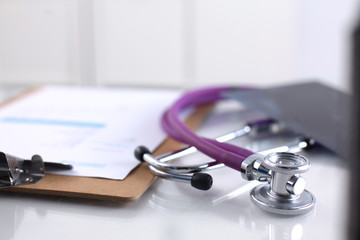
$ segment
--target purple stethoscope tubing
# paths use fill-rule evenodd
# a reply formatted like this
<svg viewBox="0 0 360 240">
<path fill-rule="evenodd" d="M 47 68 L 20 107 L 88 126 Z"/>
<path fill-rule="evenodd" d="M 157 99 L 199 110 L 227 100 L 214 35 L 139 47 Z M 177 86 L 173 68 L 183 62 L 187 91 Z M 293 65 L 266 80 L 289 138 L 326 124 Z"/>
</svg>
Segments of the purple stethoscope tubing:
<svg viewBox="0 0 360 240">
<path fill-rule="evenodd" d="M 161 123 L 163 130 L 171 137 L 179 141 L 195 147 L 201 152 L 214 159 L 216 162 L 225 164 L 227 166 L 239 171 L 241 170 L 241 163 L 248 157 L 255 153 L 244 148 L 226 143 L 222 143 L 215 140 L 199 136 L 189 129 L 179 118 L 180 112 L 187 108 L 203 104 L 218 102 L 216 101 L 227 99 L 224 95 L 225 92 L 235 90 L 237 91 L 242 90 L 248 90 L 248 88 L 217 87 L 194 90 L 186 93 L 175 102 L 162 116 Z"/>
</svg>

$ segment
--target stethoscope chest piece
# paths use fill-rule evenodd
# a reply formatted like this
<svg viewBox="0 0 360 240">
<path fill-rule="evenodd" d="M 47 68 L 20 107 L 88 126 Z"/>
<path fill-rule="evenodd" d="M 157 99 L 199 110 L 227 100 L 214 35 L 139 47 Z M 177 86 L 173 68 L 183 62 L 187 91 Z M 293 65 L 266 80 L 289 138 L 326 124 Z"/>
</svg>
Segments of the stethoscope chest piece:
<svg viewBox="0 0 360 240">
<path fill-rule="evenodd" d="M 257 160 L 252 160 L 252 166 L 257 166 L 254 163 L 258 162 L 259 167 L 253 168 L 253 176 L 259 180 L 259 177 L 266 180 L 268 183 L 257 186 L 252 190 L 250 194 L 252 202 L 258 207 L 268 212 L 287 215 L 295 215 L 304 214 L 311 211 L 314 208 L 316 199 L 309 191 L 305 190 L 305 180 L 299 175 L 310 169 L 310 163 L 308 159 L 303 156 L 297 154 L 285 152 L 279 153 L 272 153 L 266 156 L 260 164 L 258 157 Z M 268 172 L 266 179 L 264 176 L 266 171 Z"/>
</svg>

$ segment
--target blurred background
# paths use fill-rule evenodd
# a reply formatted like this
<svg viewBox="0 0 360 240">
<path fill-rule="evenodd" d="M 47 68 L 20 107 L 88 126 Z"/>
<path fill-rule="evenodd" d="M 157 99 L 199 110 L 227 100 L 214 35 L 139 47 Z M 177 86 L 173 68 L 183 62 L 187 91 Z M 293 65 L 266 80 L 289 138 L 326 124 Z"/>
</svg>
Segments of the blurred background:
<svg viewBox="0 0 360 240">
<path fill-rule="evenodd" d="M 92 0 L 0 0 L 0 86 L 29 86 L 43 84 L 62 84 L 108 86 L 126 86 L 190 88 L 206 85 L 221 84 L 242 84 L 263 86 L 316 79 L 342 90 L 349 91 L 349 51 L 350 35 L 353 28 L 358 5 L 356 0 L 303 0 L 299 1 L 279 0 Z"/>
<path fill-rule="evenodd" d="M 47 84 L 61 84 L 81 86 L 152 87 L 185 89 L 218 84 L 265 86 L 294 83 L 302 81 L 317 80 L 343 91 L 350 92 L 352 88 L 350 79 L 351 39 L 358 13 L 360 13 L 359 2 L 355 0 L 176 0 L 0 0 L 0 101 L 29 87 Z M 329 218 L 334 227 L 342 220 Z M 329 188 L 336 196 L 338 187 Z M 336 208 L 341 212 L 347 209 Z M 325 204 L 323 210 L 330 206 Z"/>
</svg>

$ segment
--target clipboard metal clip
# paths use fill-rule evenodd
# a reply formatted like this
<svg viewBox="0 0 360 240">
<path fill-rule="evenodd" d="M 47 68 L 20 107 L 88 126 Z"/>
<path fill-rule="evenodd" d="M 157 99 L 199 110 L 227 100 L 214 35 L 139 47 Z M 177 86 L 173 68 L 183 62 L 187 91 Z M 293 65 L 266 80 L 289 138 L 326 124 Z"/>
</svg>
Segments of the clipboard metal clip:
<svg viewBox="0 0 360 240">
<path fill-rule="evenodd" d="M 45 175 L 45 170 L 44 163 L 42 159 L 39 155 L 34 155 L 31 160 L 27 160 L 20 158 L 1 152 L 0 153 L 0 188 L 10 187 L 13 186 L 29 184 L 33 184 L 37 182 L 42 179 Z"/>
</svg>

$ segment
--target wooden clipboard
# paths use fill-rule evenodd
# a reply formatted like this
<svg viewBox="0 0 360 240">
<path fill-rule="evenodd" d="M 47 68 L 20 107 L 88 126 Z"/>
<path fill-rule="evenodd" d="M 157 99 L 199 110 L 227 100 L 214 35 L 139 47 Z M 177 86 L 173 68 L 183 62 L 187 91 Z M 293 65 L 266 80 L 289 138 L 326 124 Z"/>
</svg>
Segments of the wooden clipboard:
<svg viewBox="0 0 360 240">
<path fill-rule="evenodd" d="M 141 163 L 123 180 L 116 180 L 96 178 L 46 174 L 44 178 L 35 184 L 19 186 L 2 189 L 2 191 L 15 192 L 61 196 L 92 199 L 118 201 L 135 201 L 140 198 L 143 193 L 147 190 L 156 177 L 151 173 L 147 166 L 147 163 Z M 208 104 L 197 107 L 184 123 L 192 130 L 196 130 L 211 110 L 213 106 L 212 104 Z M 153 153 L 155 156 L 180 149 L 184 145 L 170 138 L 166 138 L 163 142 Z M 19 95 L 0 104 L 0 108 L 4 106 L 36 92 L 39 88 L 31 89 Z M 133 151 L 133 149 L 129 149 L 129 151 Z"/>
</svg>

